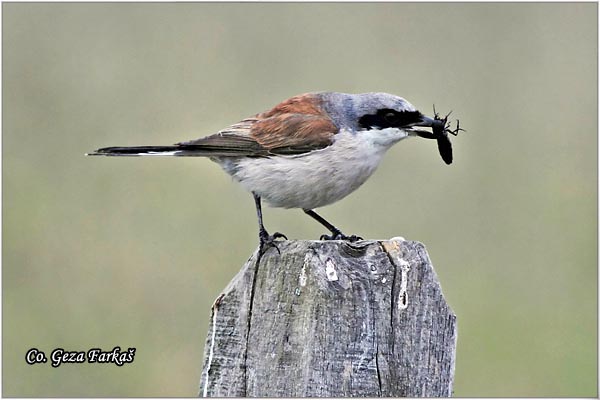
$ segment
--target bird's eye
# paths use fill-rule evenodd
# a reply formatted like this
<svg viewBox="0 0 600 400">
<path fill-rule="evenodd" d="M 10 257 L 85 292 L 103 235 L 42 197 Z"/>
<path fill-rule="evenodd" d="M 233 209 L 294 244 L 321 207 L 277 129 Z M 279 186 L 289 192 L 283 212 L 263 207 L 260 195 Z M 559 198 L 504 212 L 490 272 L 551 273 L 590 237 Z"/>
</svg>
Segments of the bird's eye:
<svg viewBox="0 0 600 400">
<path fill-rule="evenodd" d="M 398 116 L 396 113 L 392 112 L 388 112 L 384 115 L 384 119 L 389 123 L 394 123 L 398 121 Z"/>
</svg>

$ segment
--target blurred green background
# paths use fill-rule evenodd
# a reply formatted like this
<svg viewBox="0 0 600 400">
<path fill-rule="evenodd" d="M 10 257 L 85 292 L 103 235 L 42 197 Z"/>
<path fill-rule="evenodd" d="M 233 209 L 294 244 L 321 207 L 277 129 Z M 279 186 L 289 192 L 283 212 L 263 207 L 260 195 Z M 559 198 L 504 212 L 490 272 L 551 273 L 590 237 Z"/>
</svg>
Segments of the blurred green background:
<svg viewBox="0 0 600 400">
<path fill-rule="evenodd" d="M 448 167 L 441 161 L 434 141 L 411 139 L 392 148 L 377 173 L 359 191 L 321 212 L 348 233 L 382 239 L 399 235 L 425 243 L 459 324 L 455 396 L 597 396 L 597 4 L 390 3 L 384 4 L 51 4 L 3 3 L 3 396 L 196 396 L 211 304 L 257 246 L 257 226 L 252 198 L 209 160 L 160 158 L 85 158 L 84 152 L 111 145 L 168 144 L 209 134 L 299 93 L 326 90 L 350 92 L 383 91 L 403 96 L 424 112 L 452 110 L 467 132 L 454 139 L 455 163 Z M 83 350 L 97 346 L 110 351 L 115 346 L 138 348 L 134 363 L 120 368 L 112 365 L 26 365 L 24 355 L 29 348 Z M 294 238 L 317 239 L 324 230 L 300 211 L 265 209 L 266 227 Z"/>
</svg>

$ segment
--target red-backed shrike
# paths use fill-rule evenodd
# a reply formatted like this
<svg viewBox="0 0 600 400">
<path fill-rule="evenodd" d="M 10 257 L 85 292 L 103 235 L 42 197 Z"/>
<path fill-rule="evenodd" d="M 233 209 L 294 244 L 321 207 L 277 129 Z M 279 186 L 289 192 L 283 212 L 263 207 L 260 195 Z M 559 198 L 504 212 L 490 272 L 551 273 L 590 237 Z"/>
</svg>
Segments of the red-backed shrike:
<svg viewBox="0 0 600 400">
<path fill-rule="evenodd" d="M 312 210 L 333 203 L 345 197 L 364 183 L 377 168 L 387 150 L 396 143 L 410 136 L 418 136 L 437 140 L 441 156 L 448 165 L 452 162 L 452 148 L 447 133 L 457 134 L 460 129 L 450 130 L 446 118 L 439 118 L 437 114 L 432 118 L 425 116 L 403 98 L 385 93 L 350 94 L 330 92 L 300 94 L 284 101 L 270 110 L 243 120 L 207 137 L 167 146 L 110 147 L 100 149 L 88 155 L 121 156 L 199 156 L 208 157 L 219 165 L 254 196 L 258 219 L 261 250 L 278 238 L 286 237 L 279 232 L 269 235 L 264 227 L 262 219 L 261 198 L 274 207 L 299 208 L 325 226 L 332 234 L 320 237 L 326 240 L 358 240 L 357 236 L 347 236 Z M 431 131 L 421 130 L 416 127 L 431 127 Z"/>
</svg>

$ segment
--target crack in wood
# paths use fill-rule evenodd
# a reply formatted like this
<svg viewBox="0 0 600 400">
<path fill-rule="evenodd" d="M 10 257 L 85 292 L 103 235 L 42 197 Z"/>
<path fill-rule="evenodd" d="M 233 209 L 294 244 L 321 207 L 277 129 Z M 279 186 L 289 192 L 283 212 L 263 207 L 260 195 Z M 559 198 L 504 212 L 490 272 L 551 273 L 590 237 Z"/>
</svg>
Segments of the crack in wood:
<svg viewBox="0 0 600 400">
<path fill-rule="evenodd" d="M 264 256 L 259 249 L 257 254 L 255 266 L 253 273 L 253 277 L 249 303 L 248 307 L 247 322 L 246 343 L 249 343 L 249 339 L 251 334 L 252 328 L 252 315 L 254 303 L 254 297 L 256 289 L 256 285 L 258 276 L 260 262 L 263 256 Z M 248 361 L 248 348 L 249 347 L 245 346 L 244 359 L 244 376 L 243 380 L 245 384 L 244 385 L 244 397 L 246 397 L 248 390 L 248 376 L 247 372 L 248 366 L 247 359 Z"/>
</svg>

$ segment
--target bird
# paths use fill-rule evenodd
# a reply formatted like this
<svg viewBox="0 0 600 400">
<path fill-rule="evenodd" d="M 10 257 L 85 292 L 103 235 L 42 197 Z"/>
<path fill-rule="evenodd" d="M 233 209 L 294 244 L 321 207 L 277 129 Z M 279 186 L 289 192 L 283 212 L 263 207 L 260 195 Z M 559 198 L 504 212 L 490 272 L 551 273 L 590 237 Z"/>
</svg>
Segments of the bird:
<svg viewBox="0 0 600 400">
<path fill-rule="evenodd" d="M 413 136 L 437 140 L 442 159 L 449 165 L 452 161 L 452 149 L 447 133 L 457 134 L 461 129 L 450 130 L 446 117 L 441 119 L 436 112 L 433 118 L 424 115 L 404 98 L 389 93 L 373 92 L 354 94 L 335 92 L 312 92 L 294 96 L 266 111 L 244 119 L 208 136 L 164 146 L 104 147 L 87 154 L 91 156 L 151 156 L 206 157 L 220 165 L 222 169 L 251 193 L 254 199 L 259 228 L 259 247 L 262 253 L 271 246 L 277 249 L 276 239 L 288 239 L 280 232 L 269 234 L 263 223 L 262 200 L 272 207 L 300 209 L 325 227 L 331 233 L 320 236 L 320 240 L 343 240 L 353 242 L 363 238 L 356 235 L 347 235 L 313 210 L 337 202 L 356 190 L 375 172 L 387 150 L 400 141 Z"/>
</svg>

